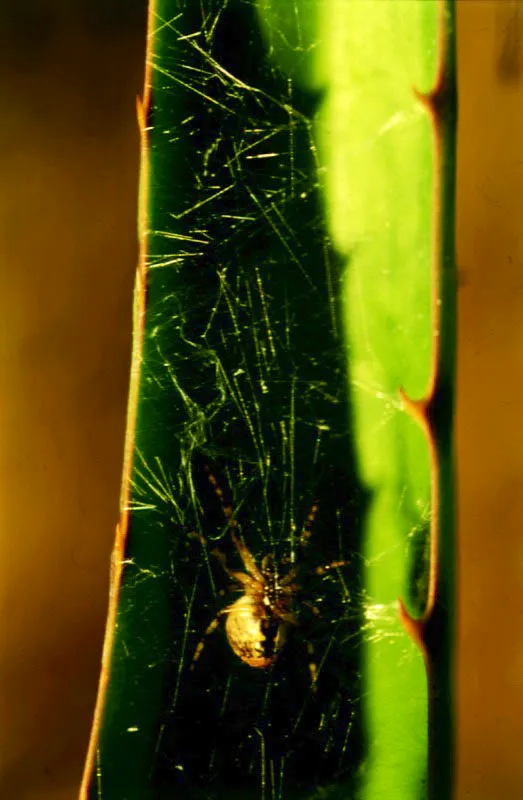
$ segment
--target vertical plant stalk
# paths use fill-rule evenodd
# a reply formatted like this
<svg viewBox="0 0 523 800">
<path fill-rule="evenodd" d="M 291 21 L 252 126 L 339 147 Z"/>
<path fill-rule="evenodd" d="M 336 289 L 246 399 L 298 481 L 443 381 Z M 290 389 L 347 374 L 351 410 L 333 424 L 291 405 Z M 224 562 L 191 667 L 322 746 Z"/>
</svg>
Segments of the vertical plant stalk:
<svg viewBox="0 0 523 800">
<path fill-rule="evenodd" d="M 455 638 L 455 565 L 456 559 L 455 536 L 455 476 L 453 435 L 456 335 L 456 277 L 454 232 L 457 99 L 456 80 L 455 30 L 452 0 L 441 0 L 439 7 L 439 63 L 436 83 L 431 93 L 417 95 L 432 120 L 435 152 L 433 263 L 433 341 L 432 372 L 427 396 L 414 400 L 401 391 L 401 396 L 407 411 L 423 430 L 431 456 L 431 494 L 430 561 L 427 600 L 423 616 L 416 618 L 410 614 L 400 600 L 400 615 L 405 628 L 424 656 L 429 689 L 429 798 L 437 800 L 453 796 L 455 736 L 454 685 L 453 661 Z"/>
</svg>

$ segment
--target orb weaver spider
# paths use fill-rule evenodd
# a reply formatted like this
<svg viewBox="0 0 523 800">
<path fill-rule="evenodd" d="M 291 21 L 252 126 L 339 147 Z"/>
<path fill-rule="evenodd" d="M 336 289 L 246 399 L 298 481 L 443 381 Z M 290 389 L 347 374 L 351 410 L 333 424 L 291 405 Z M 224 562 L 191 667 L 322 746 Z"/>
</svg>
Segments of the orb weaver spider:
<svg viewBox="0 0 523 800">
<path fill-rule="evenodd" d="M 232 581 L 232 587 L 243 591 L 241 597 L 220 610 L 205 631 L 195 650 L 190 669 L 193 670 L 204 649 L 207 637 L 215 631 L 225 615 L 225 631 L 230 648 L 248 666 L 255 669 L 266 669 L 273 664 L 286 641 L 289 630 L 299 624 L 294 609 L 296 594 L 300 588 L 296 580 L 302 564 L 293 564 L 284 575 L 280 575 L 280 568 L 285 561 L 277 562 L 273 553 L 264 555 L 259 565 L 243 540 L 231 504 L 225 502 L 223 490 L 210 470 L 206 468 L 209 480 L 219 500 L 235 547 L 242 561 L 245 571 L 234 570 L 229 568 L 225 554 L 217 549 L 212 551 Z M 318 509 L 318 503 L 314 502 L 304 523 L 300 539 L 302 547 L 307 545 Z M 313 660 L 314 650 L 311 643 L 307 642 L 312 688 L 316 687 L 317 669 Z M 346 565 L 345 559 L 314 568 L 317 575 L 321 575 L 332 569 L 337 569 Z M 316 614 L 321 614 L 314 605 L 306 601 L 301 601 Z M 204 537 L 193 534 L 206 546 Z"/>
</svg>

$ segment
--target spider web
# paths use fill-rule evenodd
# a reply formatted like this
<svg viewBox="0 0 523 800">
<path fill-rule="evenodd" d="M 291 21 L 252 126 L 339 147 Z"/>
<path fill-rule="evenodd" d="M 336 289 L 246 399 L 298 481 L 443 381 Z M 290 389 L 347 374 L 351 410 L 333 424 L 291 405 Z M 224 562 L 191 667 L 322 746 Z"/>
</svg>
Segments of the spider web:
<svg viewBox="0 0 523 800">
<path fill-rule="evenodd" d="M 397 602 L 373 602 L 362 580 L 369 561 L 362 548 L 362 527 L 371 496 L 360 481 L 354 445 L 348 347 L 340 321 L 340 295 L 347 257 L 335 251 L 325 221 L 321 166 L 313 121 L 325 98 L 303 87 L 292 72 L 284 73 L 269 56 L 253 4 L 206 1 L 156 25 L 169 27 L 175 44 L 153 63 L 156 96 L 177 96 L 175 110 L 154 106 L 151 160 L 154 200 L 150 233 L 148 303 L 132 483 L 131 523 L 119 621 L 121 631 L 139 603 L 149 639 L 125 637 L 127 681 L 138 691 L 139 663 L 148 649 L 147 670 L 161 672 L 160 700 L 148 766 L 157 796 L 278 798 L 332 796 L 352 785 L 365 749 L 361 720 L 365 687 L 361 675 L 365 647 L 375 641 L 404 637 L 397 625 Z M 231 569 L 243 569 L 230 535 L 223 504 L 231 505 L 245 542 L 258 564 L 265 554 L 300 567 L 295 608 L 299 621 L 270 670 L 252 669 L 233 654 L 221 623 L 194 663 L 195 650 L 215 616 L 239 596 L 212 550 L 219 547 Z M 409 520 L 423 598 L 426 536 L 430 514 L 426 504 L 398 510 L 398 518 Z M 377 385 L 363 389 L 383 403 L 382 426 L 398 414 L 400 402 Z M 313 504 L 318 504 L 307 547 L 300 547 L 300 534 Z M 319 575 L 315 567 L 344 560 L 348 565 Z M 308 58 L 306 41 L 295 41 L 290 48 Z M 317 689 L 312 688 L 309 667 L 312 658 L 318 671 Z M 102 765 L 93 797 L 103 799 Z M 221 502 L 208 476 L 210 470 L 224 496 Z M 160 606 L 169 623 L 156 625 Z M 407 646 L 402 658 L 415 657 Z"/>
</svg>

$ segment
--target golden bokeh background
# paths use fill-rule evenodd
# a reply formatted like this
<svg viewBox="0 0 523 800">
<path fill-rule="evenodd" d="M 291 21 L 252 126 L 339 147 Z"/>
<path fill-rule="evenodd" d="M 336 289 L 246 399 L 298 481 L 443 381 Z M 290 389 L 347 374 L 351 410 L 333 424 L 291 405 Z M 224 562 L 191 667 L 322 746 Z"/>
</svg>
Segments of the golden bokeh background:
<svg viewBox="0 0 523 800">
<path fill-rule="evenodd" d="M 144 25 L 138 13 L 128 25 L 86 23 L 56 0 L 53 15 L 38 14 L 0 25 L 1 171 L 0 226 L 0 797 L 10 800 L 76 800 L 95 696 L 106 611 L 110 553 L 117 516 L 130 357 L 132 288 L 136 258 L 136 213 L 139 152 L 134 103 L 143 81 Z M 521 800 L 523 792 L 523 10 L 522 0 L 458 0 L 459 110 L 457 256 L 460 272 L 457 436 L 459 493 L 458 800 Z"/>
</svg>

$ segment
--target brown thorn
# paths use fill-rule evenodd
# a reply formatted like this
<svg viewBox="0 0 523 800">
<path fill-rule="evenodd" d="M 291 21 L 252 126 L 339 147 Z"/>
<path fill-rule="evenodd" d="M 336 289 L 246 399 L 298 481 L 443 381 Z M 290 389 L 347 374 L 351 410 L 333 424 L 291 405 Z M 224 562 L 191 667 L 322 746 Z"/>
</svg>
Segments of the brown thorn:
<svg viewBox="0 0 523 800">
<path fill-rule="evenodd" d="M 398 599 L 399 609 L 398 611 L 400 620 L 405 630 L 415 644 L 419 647 L 422 652 L 426 651 L 424 637 L 426 625 L 426 617 L 421 617 L 417 619 L 411 616 L 401 598 Z"/>
<path fill-rule="evenodd" d="M 443 104 L 445 91 L 444 90 L 445 87 L 443 81 L 439 80 L 434 88 L 428 92 L 420 92 L 414 86 L 413 91 L 414 95 L 417 100 L 425 109 L 430 115 L 434 116 L 438 115 Z"/>
<path fill-rule="evenodd" d="M 412 400 L 400 386 L 399 392 L 400 398 L 405 409 L 413 419 L 414 419 L 420 424 L 423 429 L 427 429 L 428 425 L 428 409 L 429 405 L 428 400 L 424 399 L 416 400 Z"/>
</svg>

